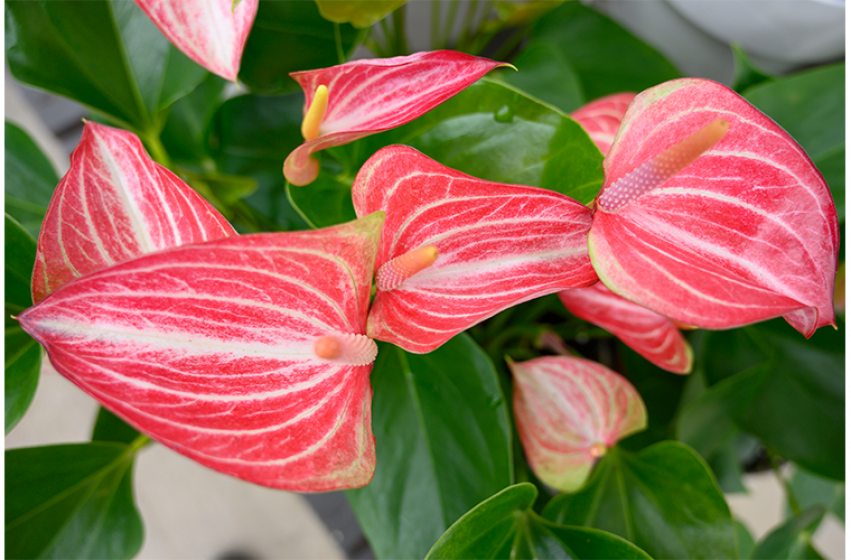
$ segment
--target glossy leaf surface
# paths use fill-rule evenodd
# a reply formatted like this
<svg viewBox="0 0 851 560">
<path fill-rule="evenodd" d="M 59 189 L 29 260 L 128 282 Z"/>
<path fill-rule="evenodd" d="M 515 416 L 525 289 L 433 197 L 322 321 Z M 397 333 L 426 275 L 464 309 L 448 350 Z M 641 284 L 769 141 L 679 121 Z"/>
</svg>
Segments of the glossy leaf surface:
<svg viewBox="0 0 851 560">
<path fill-rule="evenodd" d="M 26 132 L 14 124 L 7 121 L 5 125 L 5 166 L 4 170 L 5 188 L 5 211 L 20 223 L 33 237 L 37 237 L 39 229 L 54 189 L 59 181 L 52 164 Z"/>
<path fill-rule="evenodd" d="M 441 165 L 413 149 L 403 146 L 392 146 L 380 151 L 364 165 L 356 178 L 352 192 L 355 209 L 360 217 L 382 209 L 387 215 L 375 271 L 379 279 L 383 267 L 392 260 L 417 249 L 435 246 L 439 254 L 437 261 L 392 289 L 379 289 L 370 312 L 368 331 L 369 335 L 417 353 L 429 352 L 456 334 L 512 305 L 569 287 L 586 286 L 596 279 L 587 256 L 585 241 L 591 212 L 584 206 L 560 194 L 532 187 L 500 184 L 476 179 Z"/>
<path fill-rule="evenodd" d="M 356 215 L 352 201 L 351 183 L 321 171 L 316 181 L 312 183 L 309 189 L 287 186 L 287 195 L 289 200 L 311 226 L 317 228 L 326 227 L 336 224 L 356 219 Z"/>
<path fill-rule="evenodd" d="M 374 479 L 368 486 L 346 493 L 378 558 L 422 558 L 450 525 L 481 501 L 513 482 L 510 420 L 494 366 L 480 348 L 467 335 L 460 335 L 430 354 L 413 355 L 388 344 L 382 344 L 371 379 L 375 394 L 373 405 L 373 428 L 376 439 L 377 465 Z"/>
<path fill-rule="evenodd" d="M 619 535 L 640 547 L 654 558 L 737 558 L 735 532 L 729 509 L 708 468 L 693 450 L 676 442 L 662 442 L 635 454 L 614 448 L 600 461 L 588 483 L 577 493 L 555 497 L 545 508 L 544 517 L 557 523 L 593 527 Z"/>
<path fill-rule="evenodd" d="M 361 158 L 353 157 L 350 167 L 356 170 L 372 154 L 382 147 L 392 144 L 406 144 L 449 167 L 476 177 L 496 182 L 536 186 L 562 193 L 584 204 L 592 202 L 602 184 L 601 154 L 579 124 L 560 111 L 539 102 L 511 87 L 485 78 L 408 125 L 360 141 L 348 149 L 365 155 Z"/>
<path fill-rule="evenodd" d="M 370 389 L 368 377 L 374 355 L 363 360 L 349 356 L 348 350 L 375 344 L 363 337 L 376 247 L 383 218 L 380 214 L 352 223 L 315 232 L 242 236 L 159 251 L 89 275 L 68 284 L 20 316 L 21 325 L 41 342 L 59 371 L 131 425 L 177 451 L 219 471 L 262 485 L 301 491 L 321 491 L 365 485 L 372 476 L 375 460 L 370 424 Z M 340 342 L 340 359 L 318 351 L 317 340 L 329 336 Z"/>
<path fill-rule="evenodd" d="M 98 442 L 7 450 L 5 456 L 7 488 L 5 502 L 5 555 L 10 558 L 112 558 L 129 559 L 137 554 L 143 542 L 142 522 L 134 503 L 131 474 L 135 448 L 123 444 Z"/>
<path fill-rule="evenodd" d="M 532 484 L 524 483 L 507 488 L 478 505 L 458 521 L 445 533 L 428 554 L 427 559 L 490 559 L 495 558 L 572 559 L 650 559 L 645 553 L 630 543 L 614 535 L 593 529 L 561 526 L 548 522 L 530 510 L 538 491 Z"/>
<path fill-rule="evenodd" d="M 513 403 L 516 424 L 526 457 L 538 477 L 548 485 L 562 492 L 571 492 L 582 486 L 598 459 L 619 440 L 646 427 L 647 412 L 639 395 L 626 379 L 604 366 L 585 359 L 563 356 L 552 356 L 521 362 L 509 362 L 514 381 Z"/>
<path fill-rule="evenodd" d="M 36 341 L 21 329 L 14 317 L 33 304 L 29 287 L 31 271 L 34 263 L 36 246 L 35 240 L 12 218 L 6 213 L 4 229 L 5 265 L 4 302 L 4 321 L 5 331 L 4 342 L 5 364 L 4 388 L 5 412 L 5 433 L 11 431 L 24 415 L 32 402 L 38 384 L 41 361 L 41 349 Z"/>
<path fill-rule="evenodd" d="M 33 296 L 36 303 L 56 289 L 71 280 L 147 253 L 170 247 L 226 237 L 235 234 L 229 223 L 202 198 L 175 175 L 149 158 L 138 138 L 131 133 L 87 121 L 80 143 L 71 156 L 71 167 L 56 189 L 41 230 L 36 265 L 33 275 Z"/>
<path fill-rule="evenodd" d="M 693 359 L 692 349 L 677 327 L 669 319 L 620 297 L 613 293 L 600 282 L 590 287 L 567 290 L 558 293 L 561 301 L 570 312 L 583 319 L 606 329 L 648 360 L 661 368 L 674 373 L 687 373 L 691 370 Z"/>
<path fill-rule="evenodd" d="M 292 185 L 301 186 L 312 182 L 318 172 L 318 163 L 311 163 L 310 154 L 329 147 L 343 145 L 371 134 L 394 128 L 411 121 L 455 95 L 502 63 L 453 51 L 433 51 L 386 59 L 358 60 L 334 67 L 291 74 L 305 92 L 304 114 L 308 112 L 321 85 L 327 87 L 328 94 L 327 109 L 320 115 L 316 137 L 309 139 L 288 156 L 283 167 L 285 176 Z"/>
<path fill-rule="evenodd" d="M 529 94 L 566 112 L 573 111 L 582 105 L 584 98 L 582 87 L 570 61 L 557 45 L 547 41 L 538 41 L 522 51 L 512 62 L 518 71 L 504 70 L 501 76 L 506 82 Z"/>
<path fill-rule="evenodd" d="M 782 315 L 807 337 L 819 326 L 833 324 L 833 288 L 839 239 L 836 213 L 826 184 L 804 152 L 782 129 L 725 86 L 704 80 L 686 79 L 666 83 L 638 95 L 632 104 L 604 164 L 606 179 L 601 197 L 629 187 L 628 173 L 720 117 L 729 123 L 729 130 L 714 147 L 662 184 L 611 211 L 598 206 L 589 238 L 589 250 L 600 279 L 615 293 L 680 322 L 707 328 L 730 328 Z"/>
<path fill-rule="evenodd" d="M 330 21 L 338 23 L 349 23 L 360 28 L 367 27 L 377 22 L 393 11 L 405 4 L 408 0 L 315 0 L 323 17 Z"/>
<path fill-rule="evenodd" d="M 6 54 L 11 72 L 20 81 L 70 98 L 142 131 L 155 129 L 157 113 L 191 91 L 207 74 L 170 44 L 143 12 L 130 2 L 99 0 L 80 2 L 59 1 L 41 2 L 14 0 L 6 3 Z"/>
<path fill-rule="evenodd" d="M 261 1 L 244 51 L 239 78 L 253 93 L 271 94 L 297 90 L 298 84 L 287 75 L 291 72 L 326 67 L 339 63 L 335 40 L 334 24 L 322 17 L 316 2 Z M 346 24 L 339 26 L 341 45 L 345 53 L 356 47 L 357 30 Z"/>
<path fill-rule="evenodd" d="M 259 0 L 178 0 L 135 0 L 136 4 L 147 14 L 165 36 L 179 49 L 191 59 L 211 72 L 234 82 L 238 73 L 243 49 L 256 14 Z"/>
<path fill-rule="evenodd" d="M 617 93 L 596 100 L 583 106 L 571 113 L 571 117 L 577 121 L 584 128 L 603 154 L 607 154 L 614 140 L 629 105 L 636 95 L 631 93 Z"/>
</svg>

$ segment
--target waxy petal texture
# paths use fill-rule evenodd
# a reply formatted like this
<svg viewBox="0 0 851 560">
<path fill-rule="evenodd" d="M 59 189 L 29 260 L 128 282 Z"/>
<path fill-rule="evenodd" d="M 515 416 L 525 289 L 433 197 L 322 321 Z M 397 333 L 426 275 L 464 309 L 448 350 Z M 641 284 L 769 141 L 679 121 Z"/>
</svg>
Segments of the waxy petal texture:
<svg viewBox="0 0 851 560">
<path fill-rule="evenodd" d="M 602 365 L 585 359 L 558 356 L 546 357 L 518 363 L 509 363 L 514 379 L 514 411 L 519 434 L 526 456 L 536 475 L 547 484 L 563 492 L 575 491 L 585 482 L 596 460 L 620 439 L 647 428 L 647 414 L 643 401 L 635 389 L 626 379 Z"/>
<path fill-rule="evenodd" d="M 587 104 L 573 112 L 570 116 L 583 127 L 603 154 L 607 154 L 615 138 L 621 122 L 629 105 L 634 98 L 636 94 L 632 93 L 619 93 L 600 98 Z"/>
<path fill-rule="evenodd" d="M 682 79 L 664 83 L 637 96 L 626 114 L 614 145 L 604 161 L 606 178 L 601 196 L 621 178 L 715 121 L 730 126 L 719 142 L 675 176 L 614 211 L 607 211 L 598 205 L 589 239 L 590 254 L 601 280 L 616 293 L 677 321 L 705 328 L 731 328 L 782 315 L 797 329 L 809 337 L 817 327 L 834 323 L 832 297 L 839 242 L 836 212 L 828 187 L 806 154 L 785 131 L 727 87 L 702 79 Z"/>
<path fill-rule="evenodd" d="M 359 60 L 328 68 L 290 74 L 304 89 L 306 100 L 304 111 L 306 116 L 319 86 L 326 86 L 328 90 L 328 105 L 318 129 L 319 136 L 304 143 L 290 154 L 284 164 L 284 175 L 292 185 L 301 186 L 312 182 L 318 172 L 318 164 L 310 158 L 310 154 L 329 147 L 342 145 L 375 133 L 395 128 L 413 120 L 455 95 L 495 68 L 505 64 L 453 51 L 435 51 L 384 59 Z"/>
<path fill-rule="evenodd" d="M 665 317 L 629 301 L 611 292 L 599 282 L 593 286 L 562 291 L 558 295 L 565 306 L 573 315 L 606 329 L 631 348 L 655 365 L 670 372 L 682 374 L 692 371 L 693 354 L 690 346 L 674 323 Z"/>
<path fill-rule="evenodd" d="M 379 215 L 319 231 L 248 235 L 170 249 L 135 259 L 70 282 L 19 317 L 22 327 L 43 345 L 56 369 L 134 427 L 175 450 L 214 469 L 265 486 L 300 491 L 324 491 L 362 486 L 371 480 L 375 463 L 374 440 L 370 429 L 371 391 L 368 378 L 372 365 L 357 365 L 375 357 L 375 343 L 364 337 L 374 261 L 383 215 Z M 316 352 L 317 340 L 338 340 L 341 349 L 321 359 Z"/>
<path fill-rule="evenodd" d="M 80 143 L 71 155 L 71 167 L 55 190 L 41 228 L 32 285 L 33 301 L 37 302 L 64 284 L 74 279 L 154 251 L 185 244 L 207 241 L 236 235 L 234 229 L 213 207 L 174 174 L 150 159 L 140 141 L 134 134 L 87 121 Z"/>
<path fill-rule="evenodd" d="M 244 47 L 258 9 L 259 0 L 171 0 L 135 0 L 137 4 L 157 26 L 170 42 L 191 59 L 211 72 L 231 81 L 236 81 Z"/>
<path fill-rule="evenodd" d="M 395 344 L 411 352 L 422 353 L 432 351 L 458 333 L 504 309 L 530 299 L 572 287 L 588 286 L 597 280 L 587 255 L 586 238 L 591 218 L 590 209 L 561 194 L 533 187 L 501 184 L 474 178 L 446 167 L 407 146 L 391 146 L 378 151 L 361 169 L 353 185 L 354 208 L 359 217 L 382 209 L 387 215 L 375 270 L 405 254 L 428 246 L 437 248 L 437 260 L 390 290 L 378 290 L 367 322 L 369 336 Z"/>
</svg>

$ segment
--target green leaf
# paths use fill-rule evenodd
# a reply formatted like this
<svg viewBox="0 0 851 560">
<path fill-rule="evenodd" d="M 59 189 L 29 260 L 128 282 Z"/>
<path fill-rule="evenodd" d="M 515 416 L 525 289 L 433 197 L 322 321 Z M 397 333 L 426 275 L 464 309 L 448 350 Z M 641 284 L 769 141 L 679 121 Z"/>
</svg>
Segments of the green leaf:
<svg viewBox="0 0 851 560">
<path fill-rule="evenodd" d="M 701 432 L 711 439 L 713 430 L 723 429 L 725 413 L 741 429 L 757 437 L 769 448 L 815 473 L 838 480 L 844 479 L 844 449 L 835 442 L 844 440 L 844 390 L 844 323 L 839 322 L 839 331 L 828 328 L 820 329 L 807 341 L 780 319 L 730 331 L 707 332 L 706 350 L 711 356 L 696 354 L 697 360 L 702 362 L 708 379 L 728 377 L 717 383 L 683 411 L 683 418 L 680 422 L 680 434 L 685 440 L 695 442 Z M 723 375 L 712 370 L 719 365 L 712 356 L 721 348 L 731 355 L 743 355 L 754 345 L 760 350 L 745 363 L 724 365 Z"/>
<path fill-rule="evenodd" d="M 51 163 L 27 133 L 17 126 L 7 121 L 5 125 L 5 204 L 6 212 L 20 223 L 33 237 L 37 238 L 39 229 L 51 197 L 59 179 Z"/>
<path fill-rule="evenodd" d="M 116 442 L 120 443 L 131 444 L 140 436 L 139 432 L 107 409 L 100 407 L 98 413 L 92 436 L 92 441 Z"/>
<path fill-rule="evenodd" d="M 505 81 L 529 94 L 566 112 L 577 110 L 585 102 L 581 85 L 569 61 L 553 43 L 545 41 L 538 41 L 523 51 L 513 62 L 518 71 L 504 70 L 502 76 Z"/>
<path fill-rule="evenodd" d="M 347 491 L 348 498 L 378 558 L 421 558 L 446 529 L 472 507 L 512 483 L 511 435 L 507 409 L 493 365 L 483 351 L 466 335 L 459 335 L 432 353 L 419 355 L 407 353 L 392 345 L 382 343 L 371 377 L 374 392 L 373 409 L 373 430 L 376 438 L 377 466 L 374 479 L 364 488 Z"/>
<path fill-rule="evenodd" d="M 157 113 L 191 90 L 206 76 L 206 71 L 193 63 L 172 46 L 145 14 L 134 3 L 103 0 L 81 2 L 65 0 L 42 2 L 12 0 L 6 3 L 6 53 L 11 72 L 20 81 L 76 100 L 133 128 L 138 132 L 153 133 L 158 132 Z"/>
<path fill-rule="evenodd" d="M 233 213 L 232 208 L 237 202 L 257 191 L 257 182 L 253 178 L 240 176 L 226 175 L 213 172 L 197 173 L 185 170 L 181 170 L 186 182 L 209 201 L 229 220 L 233 220 Z"/>
<path fill-rule="evenodd" d="M 640 547 L 656 558 L 736 558 L 735 530 L 729 509 L 707 466 L 693 450 L 679 443 L 668 441 L 651 446 L 634 455 L 615 447 L 599 463 L 585 487 L 574 494 L 558 496 L 549 502 L 543 516 L 557 523 L 593 527 L 619 535 Z"/>
<path fill-rule="evenodd" d="M 737 545 L 739 553 L 739 558 L 750 558 L 751 555 L 755 546 L 755 542 L 747 527 L 742 522 L 734 518 L 734 522 L 736 529 Z"/>
<path fill-rule="evenodd" d="M 291 72 L 329 67 L 339 63 L 335 40 L 334 25 L 322 17 L 315 3 L 307 1 L 297 2 L 261 1 L 241 62 L 239 78 L 253 93 L 271 94 L 299 90 L 298 84 L 287 75 Z M 340 35 L 344 51 L 348 52 L 355 47 L 358 33 L 351 25 L 340 25 Z M 334 4 L 346 4 L 335 0 Z"/>
<path fill-rule="evenodd" d="M 743 94 L 746 99 L 777 122 L 801 145 L 822 173 L 831 189 L 840 221 L 844 221 L 845 213 L 845 63 L 839 63 L 801 72 L 747 89 Z"/>
<path fill-rule="evenodd" d="M 557 109 L 541 103 L 505 84 L 483 79 L 409 124 L 356 142 L 346 147 L 349 158 L 347 169 L 355 170 L 381 147 L 392 144 L 404 144 L 415 148 L 444 165 L 482 179 L 506 183 L 536 186 L 560 192 L 586 204 L 595 198 L 602 184 L 602 155 L 579 124 Z"/>
<path fill-rule="evenodd" d="M 844 524 L 845 516 L 845 484 L 816 475 L 797 467 L 790 480 L 789 485 L 799 507 L 805 509 L 815 505 L 822 505 L 830 512 L 834 513 Z"/>
<path fill-rule="evenodd" d="M 324 18 L 330 21 L 338 23 L 350 23 L 356 27 L 362 28 L 367 27 L 377 22 L 393 11 L 405 4 L 408 0 L 316 0 L 319 10 Z"/>
<path fill-rule="evenodd" d="M 606 95 L 622 92 L 638 92 L 665 81 L 680 77 L 679 72 L 671 63 L 655 50 L 629 33 L 615 22 L 578 2 L 567 2 L 537 22 L 531 34 L 533 45 L 543 40 L 555 45 L 572 66 L 583 88 L 585 100 L 590 101 Z"/>
<path fill-rule="evenodd" d="M 132 558 L 141 547 L 143 536 L 142 523 L 133 501 L 131 474 L 135 447 L 114 443 L 99 442 L 6 450 L 5 551 L 8 558 Z"/>
<path fill-rule="evenodd" d="M 25 332 L 12 317 L 32 305 L 30 279 L 35 261 L 36 247 L 35 240 L 18 223 L 6 213 L 5 218 L 4 242 L 5 252 L 5 377 L 4 381 L 5 397 L 5 433 L 9 433 L 25 414 L 33 399 L 38 383 L 41 360 L 41 346 Z"/>
<path fill-rule="evenodd" d="M 160 138 L 172 162 L 193 165 L 200 169 L 204 167 L 205 162 L 210 163 L 211 156 L 207 149 L 206 140 L 207 128 L 214 113 L 225 100 L 225 88 L 229 82 L 213 74 L 208 74 L 207 78 L 190 94 L 175 102 L 169 110 Z"/>
<path fill-rule="evenodd" d="M 281 96 L 271 97 L 248 95 L 231 98 L 219 107 L 213 116 L 209 125 L 207 141 L 209 152 L 215 160 L 218 171 L 225 174 L 251 177 L 257 181 L 257 191 L 245 202 L 278 224 L 284 229 L 304 229 L 308 227 L 304 220 L 288 201 L 282 170 L 284 159 L 303 141 L 300 130 L 302 115 L 303 97 L 300 93 Z"/>
<path fill-rule="evenodd" d="M 734 71 L 733 88 L 736 92 L 741 93 L 748 88 L 765 82 L 769 82 L 774 80 L 773 76 L 767 74 L 755 67 L 746 54 L 739 46 L 734 44 L 731 47 L 734 57 Z"/>
<path fill-rule="evenodd" d="M 307 187 L 299 187 L 287 186 L 287 193 L 291 203 L 311 226 L 315 228 L 321 228 L 351 221 L 357 218 L 353 205 L 351 193 L 352 183 L 320 171 L 318 178 Z"/>
<path fill-rule="evenodd" d="M 554 558 L 577 559 L 639 559 L 650 558 L 645 553 L 630 543 L 614 535 L 593 529 L 560 526 L 543 519 L 530 510 L 537 496 L 537 490 L 533 484 L 523 483 L 509 487 L 481 503 L 456 522 L 440 539 L 429 552 L 427 559 L 468 559 L 521 558 L 550 559 Z"/>
<path fill-rule="evenodd" d="M 820 506 L 814 506 L 804 511 L 767 535 L 753 550 L 751 558 L 761 560 L 819 559 L 823 558 L 812 547 L 809 540 L 825 514 L 825 509 Z"/>
</svg>

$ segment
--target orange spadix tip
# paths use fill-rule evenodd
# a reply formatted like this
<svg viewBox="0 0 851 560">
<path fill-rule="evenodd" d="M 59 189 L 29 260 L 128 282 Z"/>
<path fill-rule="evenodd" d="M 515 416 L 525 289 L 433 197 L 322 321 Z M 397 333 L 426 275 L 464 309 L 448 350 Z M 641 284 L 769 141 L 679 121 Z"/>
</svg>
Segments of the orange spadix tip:
<svg viewBox="0 0 851 560">
<path fill-rule="evenodd" d="M 301 131 L 304 139 L 308 141 L 316 139 L 320 136 L 320 125 L 325 116 L 327 110 L 329 95 L 328 89 L 324 84 L 317 87 L 310 105 L 306 113 L 301 126 Z"/>
<path fill-rule="evenodd" d="M 379 290 L 388 291 L 396 288 L 414 275 L 435 263 L 440 253 L 436 246 L 426 246 L 405 253 L 387 262 L 379 269 L 376 280 L 376 285 Z"/>
<path fill-rule="evenodd" d="M 349 365 L 359 366 L 371 364 L 375 360 L 378 350 L 376 343 L 370 338 L 364 335 L 347 333 L 345 334 L 337 334 L 323 335 L 315 339 L 313 349 L 315 355 L 321 359 Z"/>
<path fill-rule="evenodd" d="M 314 353 L 319 357 L 325 359 L 332 360 L 338 357 L 340 354 L 341 349 L 339 341 L 334 337 L 330 335 L 327 335 L 317 338 L 314 344 Z"/>
<path fill-rule="evenodd" d="M 600 442 L 592 444 L 589 449 L 589 453 L 592 457 L 597 458 L 603 457 L 607 452 L 607 446 Z"/>
</svg>

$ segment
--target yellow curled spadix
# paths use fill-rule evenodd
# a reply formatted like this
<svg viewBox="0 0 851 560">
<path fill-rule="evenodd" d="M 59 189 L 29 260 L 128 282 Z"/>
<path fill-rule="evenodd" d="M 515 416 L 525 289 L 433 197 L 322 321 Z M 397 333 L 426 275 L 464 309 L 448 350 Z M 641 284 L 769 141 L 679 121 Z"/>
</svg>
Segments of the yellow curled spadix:
<svg viewBox="0 0 851 560">
<path fill-rule="evenodd" d="M 301 130 L 304 139 L 308 141 L 318 138 L 320 134 L 319 130 L 321 123 L 325 116 L 327 110 L 329 95 L 328 89 L 324 84 L 317 87 L 310 105 L 302 123 Z"/>
<path fill-rule="evenodd" d="M 376 277 L 376 287 L 380 290 L 386 291 L 393 290 L 415 274 L 432 265 L 437 259 L 439 255 L 438 249 L 434 246 L 426 246 L 403 254 L 387 262 L 380 268 Z"/>
</svg>

